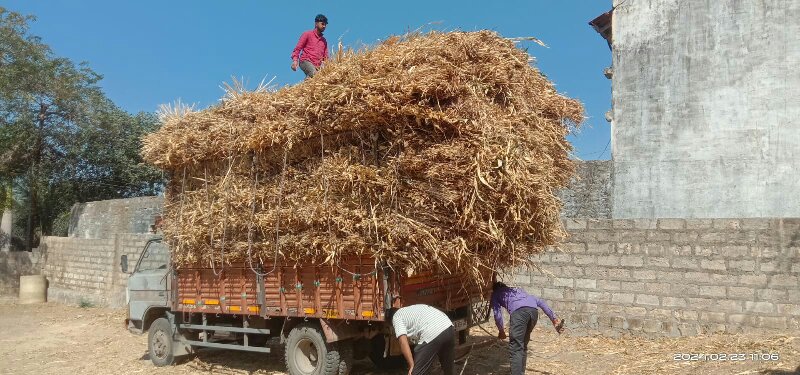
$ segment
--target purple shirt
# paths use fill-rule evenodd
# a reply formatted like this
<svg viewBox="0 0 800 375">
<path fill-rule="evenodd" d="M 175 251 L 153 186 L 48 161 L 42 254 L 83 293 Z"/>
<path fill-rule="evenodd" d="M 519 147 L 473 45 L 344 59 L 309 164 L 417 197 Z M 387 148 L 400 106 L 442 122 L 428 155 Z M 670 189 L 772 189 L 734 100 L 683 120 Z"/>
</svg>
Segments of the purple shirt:
<svg viewBox="0 0 800 375">
<path fill-rule="evenodd" d="M 528 294 L 520 288 L 499 288 L 492 293 L 491 304 L 494 314 L 495 321 L 499 329 L 503 329 L 504 325 L 501 307 L 506 309 L 510 314 L 522 307 L 526 307 L 541 308 L 544 313 L 549 317 L 551 321 L 556 319 L 555 315 L 544 300 Z"/>
<path fill-rule="evenodd" d="M 325 38 L 316 31 L 315 29 L 304 32 L 301 36 L 291 56 L 293 61 L 301 61 L 308 60 L 316 67 L 320 67 L 323 61 L 328 58 L 327 42 Z"/>
</svg>

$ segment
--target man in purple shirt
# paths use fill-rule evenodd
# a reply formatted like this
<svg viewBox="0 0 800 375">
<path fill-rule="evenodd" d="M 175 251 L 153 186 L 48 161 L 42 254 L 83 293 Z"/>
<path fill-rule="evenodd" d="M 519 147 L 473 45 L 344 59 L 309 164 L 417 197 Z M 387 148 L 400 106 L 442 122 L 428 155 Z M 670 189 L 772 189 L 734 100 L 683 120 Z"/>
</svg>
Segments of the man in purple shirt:
<svg viewBox="0 0 800 375">
<path fill-rule="evenodd" d="M 563 332 L 563 321 L 556 316 L 545 301 L 528 294 L 520 288 L 511 288 L 501 282 L 494 282 L 491 303 L 494 314 L 495 321 L 499 331 L 498 337 L 502 340 L 506 338 L 501 307 L 506 309 L 510 315 L 509 338 L 509 348 L 511 371 L 511 375 L 520 375 L 525 374 L 527 354 L 527 347 L 531 333 L 538 320 L 538 308 L 541 308 L 551 321 L 559 334 Z"/>
<path fill-rule="evenodd" d="M 328 22 L 327 18 L 324 15 L 320 14 L 315 17 L 315 28 L 303 33 L 292 53 L 291 57 L 293 61 L 291 67 L 294 72 L 299 66 L 306 75 L 306 78 L 313 77 L 328 57 L 328 53 L 327 42 L 323 35 Z"/>
</svg>

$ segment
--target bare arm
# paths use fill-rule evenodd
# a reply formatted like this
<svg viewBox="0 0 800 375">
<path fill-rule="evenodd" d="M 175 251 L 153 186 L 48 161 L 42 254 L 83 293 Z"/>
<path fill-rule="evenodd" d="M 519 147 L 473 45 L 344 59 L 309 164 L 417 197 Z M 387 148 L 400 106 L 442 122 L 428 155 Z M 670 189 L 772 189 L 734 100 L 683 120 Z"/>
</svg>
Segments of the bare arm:
<svg viewBox="0 0 800 375">
<path fill-rule="evenodd" d="M 402 335 L 398 338 L 400 345 L 401 351 L 409 366 L 409 374 L 411 374 L 414 366 L 414 362 L 412 353 L 408 338 L 406 335 Z"/>
</svg>

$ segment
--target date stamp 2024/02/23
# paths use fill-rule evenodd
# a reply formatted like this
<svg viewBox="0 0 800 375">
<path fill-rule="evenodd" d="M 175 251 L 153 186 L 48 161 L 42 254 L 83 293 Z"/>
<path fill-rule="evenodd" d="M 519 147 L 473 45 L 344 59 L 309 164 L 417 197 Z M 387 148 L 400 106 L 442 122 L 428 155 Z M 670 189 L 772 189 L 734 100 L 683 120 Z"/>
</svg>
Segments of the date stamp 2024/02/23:
<svg viewBox="0 0 800 375">
<path fill-rule="evenodd" d="M 673 361 L 685 361 L 689 362 L 694 361 L 728 361 L 732 362 L 741 361 L 758 361 L 771 362 L 780 360 L 780 354 L 778 353 L 761 352 L 751 353 L 746 353 L 741 352 L 737 353 L 673 353 Z"/>
</svg>

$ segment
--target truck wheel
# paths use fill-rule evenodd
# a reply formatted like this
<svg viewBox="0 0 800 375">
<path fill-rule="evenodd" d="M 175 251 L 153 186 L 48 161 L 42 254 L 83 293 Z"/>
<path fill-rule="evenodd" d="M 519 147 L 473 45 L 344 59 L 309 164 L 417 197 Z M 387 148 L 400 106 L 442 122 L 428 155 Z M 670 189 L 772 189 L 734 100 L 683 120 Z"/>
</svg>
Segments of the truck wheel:
<svg viewBox="0 0 800 375">
<path fill-rule="evenodd" d="M 353 367 L 354 359 L 354 340 L 345 340 L 336 343 L 336 348 L 339 354 L 340 361 L 339 366 L 338 375 L 349 375 Z"/>
<path fill-rule="evenodd" d="M 308 323 L 299 325 L 291 330 L 286 341 L 285 359 L 287 368 L 290 374 L 295 375 L 347 375 L 351 367 L 352 359 L 348 359 L 353 351 L 341 350 L 337 345 L 327 344 L 320 329 Z"/>
<path fill-rule="evenodd" d="M 369 355 L 370 359 L 378 369 L 396 369 L 403 368 L 406 364 L 406 362 L 402 355 L 383 357 L 386 343 L 384 335 L 377 335 L 371 339 L 371 349 Z"/>
<path fill-rule="evenodd" d="M 166 318 L 159 318 L 152 323 L 149 330 L 148 339 L 148 352 L 152 362 L 156 366 L 167 366 L 174 363 L 173 346 L 173 333 L 172 328 L 169 322 Z"/>
</svg>

